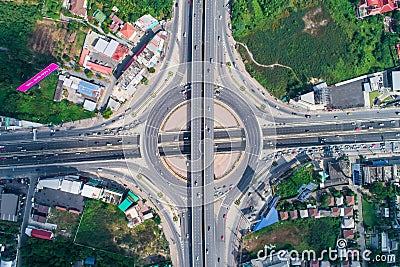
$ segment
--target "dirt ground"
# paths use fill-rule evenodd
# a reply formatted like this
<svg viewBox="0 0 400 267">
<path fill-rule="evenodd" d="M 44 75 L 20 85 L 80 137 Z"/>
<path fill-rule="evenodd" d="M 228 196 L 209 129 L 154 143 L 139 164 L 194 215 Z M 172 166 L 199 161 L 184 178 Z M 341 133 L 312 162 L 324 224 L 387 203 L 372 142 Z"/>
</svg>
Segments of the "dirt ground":
<svg viewBox="0 0 400 267">
<path fill-rule="evenodd" d="M 44 54 L 50 54 L 57 58 L 62 56 L 64 54 L 68 54 L 72 59 L 75 55 L 79 57 L 80 49 L 76 49 L 78 45 L 76 42 L 77 31 L 67 32 L 68 23 L 64 23 L 47 20 L 37 21 L 33 32 L 31 36 L 31 46 L 33 50 L 39 53 Z"/>
<path fill-rule="evenodd" d="M 312 35 L 314 35 L 318 34 L 319 30 L 326 26 L 329 22 L 329 20 L 323 10 L 322 7 L 318 7 L 317 9 L 307 12 L 303 18 L 302 18 L 305 24 L 305 27 L 303 31 Z"/>
</svg>

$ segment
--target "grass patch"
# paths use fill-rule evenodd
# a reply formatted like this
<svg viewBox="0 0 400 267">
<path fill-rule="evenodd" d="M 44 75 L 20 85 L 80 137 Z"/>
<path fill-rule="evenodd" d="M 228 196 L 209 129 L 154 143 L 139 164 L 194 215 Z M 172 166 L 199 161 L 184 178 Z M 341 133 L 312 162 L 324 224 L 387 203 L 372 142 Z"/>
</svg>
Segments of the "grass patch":
<svg viewBox="0 0 400 267">
<path fill-rule="evenodd" d="M 287 198 L 295 197 L 298 193 L 298 190 L 301 185 L 310 183 L 311 182 L 318 184 L 318 179 L 317 175 L 314 171 L 312 166 L 304 166 L 297 170 L 289 177 L 280 182 L 276 187 L 276 194 L 280 195 L 282 199 Z"/>
<path fill-rule="evenodd" d="M 233 2 L 232 8 L 233 18 L 232 24 L 235 39 L 246 44 L 257 62 L 266 65 L 277 63 L 292 67 L 299 78 L 299 81 L 290 70 L 276 67 L 274 69 L 259 67 L 252 62 L 244 49 L 240 48 L 239 52 L 246 61 L 246 69 L 269 91 L 279 98 L 287 95 L 292 97 L 301 92 L 310 90 L 310 82 L 313 78 L 322 79 L 330 85 L 344 80 L 391 67 L 394 65 L 389 51 L 396 41 L 396 36 L 385 33 L 380 16 L 373 16 L 357 21 L 353 3 L 347 0 L 328 0 L 324 1 L 312 0 L 308 1 L 298 0 L 287 0 L 283 6 L 280 0 L 265 1 L 259 0 L 238 0 Z M 398 11 L 388 14 L 396 19 L 400 16 Z"/>
<path fill-rule="evenodd" d="M 367 226 L 372 227 L 378 225 L 378 218 L 376 214 L 375 207 L 374 203 L 369 202 L 363 198 L 362 199 L 362 207 L 364 224 Z"/>
<path fill-rule="evenodd" d="M 21 250 L 22 262 L 22 266 L 38 267 L 49 266 L 71 266 L 71 262 L 73 262 L 86 259 L 86 257 L 94 257 L 96 260 L 96 266 L 114 266 L 127 267 L 134 266 L 136 260 L 115 254 L 75 245 L 73 244 L 71 239 L 60 237 L 52 241 L 50 241 L 34 238 L 28 238 Z"/>
<path fill-rule="evenodd" d="M 48 216 L 48 223 L 52 223 L 57 225 L 57 228 L 55 232 L 56 236 L 61 235 L 68 238 L 74 236 L 78 226 L 80 218 L 80 215 L 75 214 L 67 211 L 59 210 L 52 208 Z"/>
<path fill-rule="evenodd" d="M 374 104 L 375 97 L 376 98 L 378 97 L 382 94 L 377 90 L 375 91 L 373 91 L 369 93 L 370 106 L 372 107 Z"/>
<path fill-rule="evenodd" d="M 165 238 L 163 232 L 159 229 L 153 220 L 147 220 L 143 223 L 132 229 L 128 228 L 127 221 L 123 212 L 119 210 L 117 206 L 105 203 L 99 200 L 89 200 L 85 202 L 85 209 L 76 239 L 76 243 L 106 250 L 112 252 L 121 254 L 137 258 L 139 262 L 150 256 L 155 256 L 164 259 L 168 257 L 169 252 L 168 243 Z"/>
<path fill-rule="evenodd" d="M 264 245 L 272 244 L 276 245 L 275 250 L 285 249 L 292 250 L 296 250 L 300 252 L 306 250 L 314 250 L 318 253 L 329 247 L 334 247 L 337 235 L 339 234 L 340 230 L 339 226 L 340 220 L 339 218 L 330 218 L 310 219 L 300 219 L 293 221 L 284 221 L 275 224 L 246 236 L 243 242 L 245 254 L 249 254 L 251 258 L 255 257 L 258 251 L 264 248 Z"/>
</svg>

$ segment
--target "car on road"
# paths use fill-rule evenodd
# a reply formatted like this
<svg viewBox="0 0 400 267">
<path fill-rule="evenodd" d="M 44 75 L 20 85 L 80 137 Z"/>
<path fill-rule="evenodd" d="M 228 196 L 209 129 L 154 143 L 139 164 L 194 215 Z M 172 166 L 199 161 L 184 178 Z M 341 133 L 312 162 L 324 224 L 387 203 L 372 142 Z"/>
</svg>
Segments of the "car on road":
<svg viewBox="0 0 400 267">
<path fill-rule="evenodd" d="M 339 116 L 334 116 L 335 119 L 339 118 L 337 117 Z"/>
<path fill-rule="evenodd" d="M 6 158 L 2 157 L 0 159 L 2 161 L 6 160 Z"/>
<path fill-rule="evenodd" d="M 221 235 L 221 240 L 224 240 L 224 235 Z"/>
<path fill-rule="evenodd" d="M 189 239 L 189 233 L 187 233 L 186 236 L 187 239 Z"/>
<path fill-rule="evenodd" d="M 223 218 L 226 219 L 226 214 L 223 214 Z"/>
<path fill-rule="evenodd" d="M 185 31 L 183 34 L 183 37 L 187 37 L 185 36 L 187 35 Z"/>
<path fill-rule="evenodd" d="M 306 114 L 305 117 L 306 118 L 311 118 L 311 115 Z"/>
<path fill-rule="evenodd" d="M 358 131 L 362 129 L 360 127 L 356 127 L 355 130 Z"/>
<path fill-rule="evenodd" d="M 207 231 L 210 231 L 210 226 L 208 226 L 207 229 Z"/>
</svg>

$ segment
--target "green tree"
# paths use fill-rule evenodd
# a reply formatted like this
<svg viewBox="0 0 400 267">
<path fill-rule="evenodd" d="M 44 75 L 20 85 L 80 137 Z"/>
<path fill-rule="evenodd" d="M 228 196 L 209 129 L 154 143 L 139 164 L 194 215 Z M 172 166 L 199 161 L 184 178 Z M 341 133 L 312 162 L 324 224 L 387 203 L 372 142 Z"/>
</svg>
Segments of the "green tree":
<svg viewBox="0 0 400 267">
<path fill-rule="evenodd" d="M 104 110 L 104 111 L 100 114 L 104 117 L 102 118 L 109 119 L 113 113 L 111 109 L 112 108 L 108 108 Z"/>
<path fill-rule="evenodd" d="M 155 68 L 153 67 L 151 67 L 148 69 L 149 73 L 155 73 Z"/>
</svg>

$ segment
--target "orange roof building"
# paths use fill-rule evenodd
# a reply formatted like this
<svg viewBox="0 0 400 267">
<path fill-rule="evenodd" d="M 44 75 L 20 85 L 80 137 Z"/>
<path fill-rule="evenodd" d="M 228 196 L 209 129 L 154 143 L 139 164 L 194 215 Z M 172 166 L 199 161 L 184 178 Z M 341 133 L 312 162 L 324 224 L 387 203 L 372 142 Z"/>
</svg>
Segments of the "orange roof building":
<svg viewBox="0 0 400 267">
<path fill-rule="evenodd" d="M 360 18 L 373 15 L 381 14 L 392 11 L 398 9 L 398 5 L 396 0 L 362 0 L 358 3 L 357 8 L 357 17 Z"/>
<path fill-rule="evenodd" d="M 86 67 L 94 71 L 96 71 L 101 73 L 108 74 L 108 75 L 112 73 L 112 68 L 105 66 L 100 65 L 90 61 L 87 61 L 86 63 Z"/>
<path fill-rule="evenodd" d="M 123 27 L 120 31 L 121 35 L 125 37 L 126 39 L 131 40 L 131 38 L 133 38 L 136 33 L 136 31 L 134 27 L 129 23 L 127 23 L 129 22 L 125 23 Z"/>
</svg>

